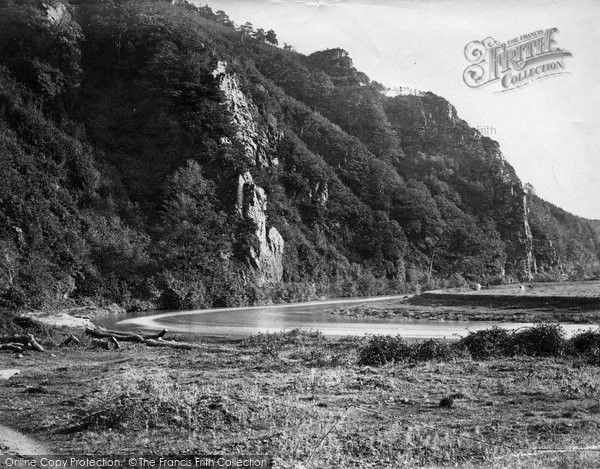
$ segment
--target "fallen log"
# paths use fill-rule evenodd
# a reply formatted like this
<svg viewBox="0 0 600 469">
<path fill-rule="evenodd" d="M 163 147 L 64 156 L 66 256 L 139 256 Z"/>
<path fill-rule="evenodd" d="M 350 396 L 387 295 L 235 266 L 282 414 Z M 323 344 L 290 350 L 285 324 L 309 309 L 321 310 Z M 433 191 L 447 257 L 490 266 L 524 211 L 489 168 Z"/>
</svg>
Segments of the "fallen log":
<svg viewBox="0 0 600 469">
<path fill-rule="evenodd" d="M 142 336 L 146 339 L 162 339 L 168 331 L 166 330 L 168 329 L 164 329 L 157 334 L 147 335 Z"/>
<path fill-rule="evenodd" d="M 105 329 L 95 329 L 104 333 L 108 333 L 115 337 L 132 335 L 142 337 L 144 340 L 149 339 L 159 339 L 163 338 L 168 331 L 165 329 L 157 333 L 151 334 L 137 334 L 129 333 L 124 331 L 116 330 Z"/>
<path fill-rule="evenodd" d="M 94 329 L 86 328 L 85 333 L 95 338 L 109 338 L 113 337 L 122 341 L 145 342 L 145 339 L 141 335 L 137 334 L 129 333 L 114 331 L 109 331 Z"/>
<path fill-rule="evenodd" d="M 152 347 L 168 347 L 182 349 L 206 349 L 204 345 L 183 342 L 169 341 L 163 340 L 162 337 L 167 333 L 166 329 L 154 334 L 137 334 L 114 330 L 102 329 L 94 329 L 86 328 L 85 333 L 94 338 L 92 343 L 98 347 L 100 342 L 109 349 L 113 346 L 118 349 L 120 346 L 118 340 L 142 343 Z M 97 340 L 99 339 L 108 339 L 108 342 Z"/>
<path fill-rule="evenodd" d="M 156 347 L 169 347 L 181 349 L 202 349 L 206 347 L 199 344 L 195 344 L 183 342 L 168 341 L 162 340 L 147 339 L 145 342 L 147 346 Z"/>
<path fill-rule="evenodd" d="M 113 336 L 114 337 L 110 337 L 108 341 L 108 348 L 110 351 L 111 347 L 115 349 L 119 349 L 121 348 L 119 343 L 115 337 Z"/>
<path fill-rule="evenodd" d="M 0 344 L 0 350 L 8 350 L 16 352 L 22 352 L 23 350 L 23 344 L 19 343 L 6 343 L 4 344 Z"/>
<path fill-rule="evenodd" d="M 0 343 L 20 343 L 24 345 L 28 344 L 33 336 L 31 335 L 18 335 L 14 336 L 0 336 Z"/>
<path fill-rule="evenodd" d="M 33 336 L 31 336 L 30 340 L 27 345 L 28 346 L 35 350 L 40 352 L 44 352 L 44 348 L 37 342 Z"/>
<path fill-rule="evenodd" d="M 37 342 L 33 335 L 29 334 L 30 335 L 5 336 L 0 337 L 0 344 L 13 343 L 20 343 L 27 347 L 29 347 L 37 351 L 44 352 L 44 348 Z"/>
</svg>

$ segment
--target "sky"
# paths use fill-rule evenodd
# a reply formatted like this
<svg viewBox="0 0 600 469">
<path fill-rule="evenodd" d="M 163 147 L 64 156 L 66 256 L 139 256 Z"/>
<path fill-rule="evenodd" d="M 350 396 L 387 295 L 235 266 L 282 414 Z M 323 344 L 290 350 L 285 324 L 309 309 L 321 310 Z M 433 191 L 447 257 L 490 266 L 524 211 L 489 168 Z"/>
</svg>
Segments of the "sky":
<svg viewBox="0 0 600 469">
<path fill-rule="evenodd" d="M 388 88 L 409 87 L 443 96 L 455 106 L 459 116 L 472 126 L 484 129 L 484 134 L 499 142 L 504 156 L 514 167 L 523 182 L 532 184 L 539 196 L 573 213 L 588 218 L 600 219 L 600 93 L 598 87 L 600 83 L 600 29 L 596 24 L 600 14 L 600 2 L 596 0 L 507 0 L 495 2 L 471 0 L 203 0 L 193 0 L 198 5 L 208 4 L 213 10 L 224 10 L 237 25 L 250 21 L 255 28 L 274 29 L 281 43 L 290 43 L 299 52 L 307 54 L 329 48 L 340 47 L 348 51 L 356 68 Z M 463 80 L 463 72 L 470 64 L 465 57 L 465 46 L 472 41 L 492 37 L 500 42 L 548 28 L 557 28 L 554 38 L 558 47 L 571 52 L 572 56 L 564 60 L 566 73 L 535 81 L 527 86 L 504 92 L 498 83 L 479 88 L 469 88 Z"/>
</svg>

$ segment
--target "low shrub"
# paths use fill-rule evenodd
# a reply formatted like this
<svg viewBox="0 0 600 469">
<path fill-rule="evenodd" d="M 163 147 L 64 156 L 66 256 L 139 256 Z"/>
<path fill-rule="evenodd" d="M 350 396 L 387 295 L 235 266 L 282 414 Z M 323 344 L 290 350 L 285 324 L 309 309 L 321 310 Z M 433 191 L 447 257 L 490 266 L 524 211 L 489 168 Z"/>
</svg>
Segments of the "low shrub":
<svg viewBox="0 0 600 469">
<path fill-rule="evenodd" d="M 542 357 L 554 357 L 573 356 L 585 359 L 589 364 L 600 365 L 600 329 L 579 332 L 568 340 L 563 329 L 559 324 L 540 323 L 534 326 L 513 331 L 495 327 L 470 333 L 455 344 L 431 339 L 408 344 L 399 336 L 372 336 L 367 345 L 359 351 L 359 365 L 378 366 L 408 360 L 420 361 L 435 360 L 450 360 L 463 357 L 467 354 L 476 360 L 519 355 Z"/>
<path fill-rule="evenodd" d="M 359 365 L 374 366 L 380 366 L 389 363 L 393 363 L 405 360 L 410 356 L 411 347 L 405 341 L 402 337 L 398 336 L 394 337 L 390 336 L 373 336 L 365 347 L 360 350 L 358 361 Z"/>
<path fill-rule="evenodd" d="M 387 336 L 373 336 L 365 347 L 360 350 L 358 365 L 378 366 L 388 363 L 393 363 L 405 361 L 449 360 L 464 357 L 464 352 L 454 344 L 433 339 L 430 339 L 412 343 L 408 343 L 400 336 L 395 337 Z"/>
<path fill-rule="evenodd" d="M 514 352 L 513 332 L 496 326 L 492 328 L 478 331 L 470 333 L 459 341 L 458 346 L 467 350 L 474 359 L 485 359 L 499 356 L 512 355 Z"/>
<path fill-rule="evenodd" d="M 496 326 L 492 328 L 471 333 L 459 341 L 459 346 L 465 348 L 475 360 L 496 357 L 517 355 L 540 356 L 561 356 L 568 350 L 568 343 L 564 331 L 560 325 L 542 323 L 534 326 L 515 331 L 510 331 Z"/>
<path fill-rule="evenodd" d="M 572 353 L 579 355 L 584 355 L 588 354 L 592 350 L 600 348 L 600 329 L 593 330 L 581 331 L 574 335 L 570 340 L 570 344 Z"/>
<path fill-rule="evenodd" d="M 516 354 L 520 354 L 534 356 L 562 356 L 567 346 L 567 341 L 563 328 L 557 324 L 550 324 L 542 323 L 529 328 L 523 329 L 513 333 L 513 341 Z"/>
<path fill-rule="evenodd" d="M 580 331 L 569 340 L 569 349 L 570 353 L 578 357 L 585 358 L 590 364 L 600 364 L 600 329 L 594 330 Z"/>
<path fill-rule="evenodd" d="M 266 342 L 260 345 L 260 355 L 265 358 L 275 358 L 275 359 L 279 358 L 279 354 L 280 348 L 279 344 L 272 342 Z"/>
<path fill-rule="evenodd" d="M 47 325 L 30 317 L 21 315 L 16 312 L 8 310 L 0 310 L 0 335 L 12 335 L 33 334 L 37 338 L 44 339 L 52 336 L 58 332 L 58 328 Z"/>
<path fill-rule="evenodd" d="M 451 360 L 459 357 L 461 352 L 457 349 L 456 344 L 452 344 L 434 339 L 430 339 L 410 344 L 410 359 L 417 361 L 440 360 Z"/>
</svg>

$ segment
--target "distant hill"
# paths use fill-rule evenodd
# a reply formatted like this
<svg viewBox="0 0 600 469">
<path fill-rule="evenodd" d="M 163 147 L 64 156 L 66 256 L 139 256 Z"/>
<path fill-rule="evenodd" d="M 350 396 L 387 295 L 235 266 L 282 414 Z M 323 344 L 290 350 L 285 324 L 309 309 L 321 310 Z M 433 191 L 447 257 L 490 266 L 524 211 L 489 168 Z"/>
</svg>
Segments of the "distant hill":
<svg viewBox="0 0 600 469">
<path fill-rule="evenodd" d="M 574 216 L 540 199 L 518 179 L 513 168 L 504 160 L 498 144 L 469 126 L 446 100 L 429 92 L 392 93 L 356 69 L 344 49 L 329 49 L 306 56 L 278 44 L 276 32 L 256 30 L 249 23 L 237 28 L 224 13 L 180 2 L 78 0 L 69 2 L 2 1 L 0 8 L 0 306 L 29 307 L 72 301 L 116 301 L 131 309 L 219 306 L 331 296 L 364 295 L 484 282 L 597 278 L 600 273 L 600 223 Z"/>
</svg>

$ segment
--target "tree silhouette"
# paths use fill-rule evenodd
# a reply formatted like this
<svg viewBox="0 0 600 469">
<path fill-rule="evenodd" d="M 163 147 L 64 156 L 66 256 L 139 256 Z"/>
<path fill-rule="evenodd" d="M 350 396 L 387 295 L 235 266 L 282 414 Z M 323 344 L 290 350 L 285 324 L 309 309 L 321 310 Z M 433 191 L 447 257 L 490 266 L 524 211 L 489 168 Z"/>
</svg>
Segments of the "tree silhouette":
<svg viewBox="0 0 600 469">
<path fill-rule="evenodd" d="M 266 41 L 274 45 L 276 45 L 278 44 L 278 40 L 275 32 L 271 29 L 272 30 L 267 31 L 266 36 Z"/>
</svg>

